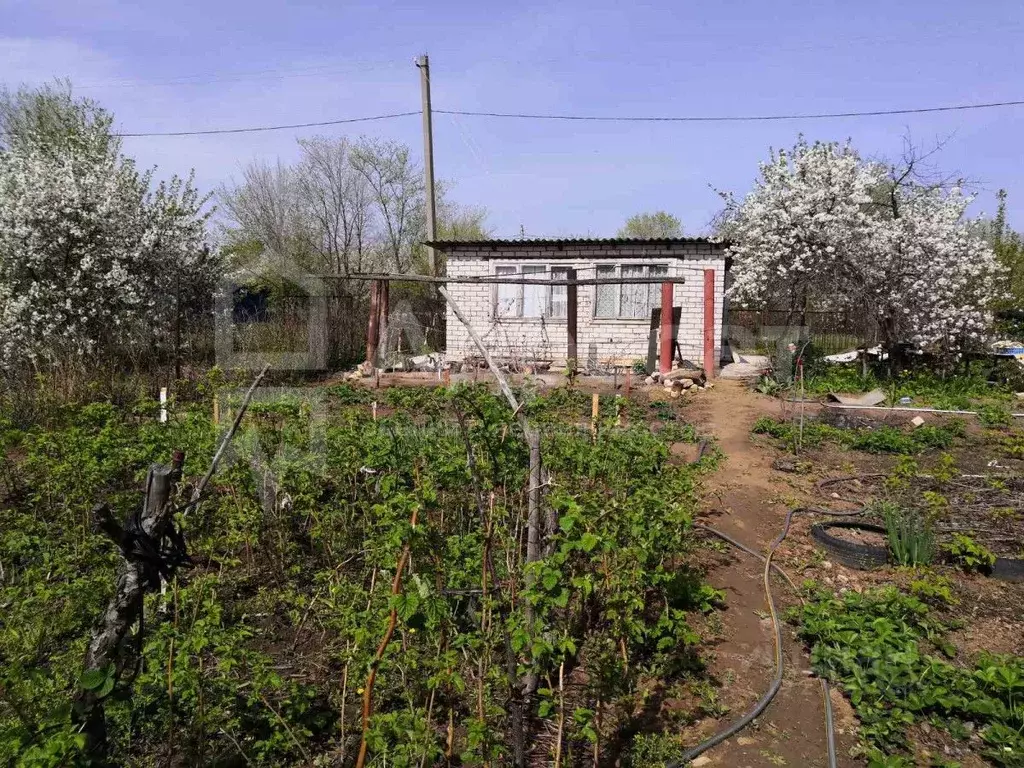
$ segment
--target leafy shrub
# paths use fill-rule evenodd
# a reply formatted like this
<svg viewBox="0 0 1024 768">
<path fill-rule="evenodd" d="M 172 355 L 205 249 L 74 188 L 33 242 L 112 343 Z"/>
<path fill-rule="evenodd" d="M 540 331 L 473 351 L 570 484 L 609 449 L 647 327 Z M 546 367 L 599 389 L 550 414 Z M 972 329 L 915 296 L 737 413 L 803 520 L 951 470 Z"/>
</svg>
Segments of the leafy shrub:
<svg viewBox="0 0 1024 768">
<path fill-rule="evenodd" d="M 676 424 L 656 435 L 645 425 L 600 431 L 595 443 L 572 409 L 591 403 L 567 391 L 529 401 L 541 424 L 543 464 L 551 476 L 543 508 L 556 514 L 539 559 L 524 568 L 522 524 L 527 512 L 528 448 L 507 404 L 481 386 L 372 392 L 341 386 L 328 390 L 333 412 L 319 426 L 303 392 L 252 407 L 202 506 L 181 522 L 196 566 L 169 586 L 167 596 L 147 596 L 145 637 L 138 670 L 79 679 L 86 640 L 112 589 L 120 558 L 110 543 L 93 533 L 88 511 L 102 498 L 120 515 L 138 504 L 146 468 L 181 447 L 188 455 L 181 499 L 208 465 L 219 438 L 208 401 L 172 409 L 170 422 L 160 424 L 151 400 L 126 410 L 104 403 L 68 409 L 57 424 L 14 431 L 0 418 L 7 464 L 19 490 L 0 507 L 0 764 L 83 765 L 82 738 L 71 722 L 71 701 L 83 683 L 105 693 L 112 765 L 149 765 L 174 750 L 185 765 L 240 761 L 257 766 L 306 764 L 305 754 L 318 755 L 358 746 L 362 682 L 394 608 L 397 628 L 378 666 L 369 741 L 375 762 L 411 765 L 439 763 L 450 712 L 461 764 L 503 763 L 511 744 L 507 661 L 545 677 L 585 655 L 589 677 L 567 717 L 567 741 L 590 738 L 588 713 L 600 701 L 608 728 L 649 675 L 672 681 L 694 676 L 697 636 L 687 623 L 694 611 L 709 611 L 722 596 L 686 565 L 701 466 L 671 462 L 671 439 L 696 439 L 692 427 Z M 390 595 L 397 557 L 407 545 L 414 566 Z M 383 398 L 396 412 L 370 419 L 365 404 L 367 396 Z M 532 730 L 551 725 L 530 717 Z M 617 403 L 607 398 L 607 419 Z"/>
<path fill-rule="evenodd" d="M 996 555 L 983 545 L 975 541 L 971 536 L 960 533 L 955 533 L 951 541 L 942 547 L 952 562 L 969 571 L 987 571 L 996 563 Z"/>
<path fill-rule="evenodd" d="M 785 389 L 784 385 L 773 377 L 768 375 L 761 375 L 755 385 L 754 389 L 759 393 L 771 396 L 775 396 Z"/>
<path fill-rule="evenodd" d="M 1004 427 L 1009 426 L 1012 422 L 1012 417 L 1009 410 L 1005 408 L 991 405 L 982 405 L 977 411 L 979 421 L 985 426 L 990 427 Z"/>
<path fill-rule="evenodd" d="M 630 768 L 663 768 L 666 764 L 683 756 L 684 750 L 679 737 L 671 734 L 639 734 L 633 741 L 629 753 L 629 760 L 627 764 Z"/>
<path fill-rule="evenodd" d="M 921 600 L 934 606 L 950 606 L 955 605 L 959 602 L 952 592 L 952 583 L 948 578 L 925 571 L 925 572 L 910 582 L 910 593 Z"/>
</svg>

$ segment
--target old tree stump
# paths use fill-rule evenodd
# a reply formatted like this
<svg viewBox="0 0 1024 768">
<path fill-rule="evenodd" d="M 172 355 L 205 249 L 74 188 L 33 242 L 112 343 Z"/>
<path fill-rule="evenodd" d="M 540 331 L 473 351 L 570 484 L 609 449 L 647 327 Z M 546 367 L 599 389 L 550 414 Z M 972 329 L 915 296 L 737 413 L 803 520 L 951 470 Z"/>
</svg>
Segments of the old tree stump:
<svg viewBox="0 0 1024 768">
<path fill-rule="evenodd" d="M 104 702 L 126 675 L 132 682 L 141 667 L 144 632 L 144 595 L 159 590 L 161 582 L 172 579 L 177 568 L 189 562 L 184 540 L 172 521 L 175 510 L 172 500 L 175 487 L 182 475 L 184 453 L 176 450 L 171 465 L 153 465 L 147 474 L 145 498 L 141 506 L 129 513 L 122 525 L 117 522 L 106 504 L 101 504 L 93 509 L 94 525 L 117 545 L 122 555 L 117 571 L 114 594 L 93 629 L 84 659 L 81 689 L 75 699 L 74 717 L 86 738 L 86 751 L 93 758 L 102 761 L 108 753 L 107 729 Z"/>
</svg>

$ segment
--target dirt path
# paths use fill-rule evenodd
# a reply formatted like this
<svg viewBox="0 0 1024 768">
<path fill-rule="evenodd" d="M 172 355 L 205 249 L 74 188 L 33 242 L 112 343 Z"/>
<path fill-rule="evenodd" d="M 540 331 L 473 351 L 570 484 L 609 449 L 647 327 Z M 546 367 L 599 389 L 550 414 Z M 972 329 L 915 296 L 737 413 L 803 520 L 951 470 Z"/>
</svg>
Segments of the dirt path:
<svg viewBox="0 0 1024 768">
<path fill-rule="evenodd" d="M 778 411 L 780 402 L 756 395 L 736 382 L 722 381 L 693 404 L 691 414 L 703 433 L 714 435 L 726 457 L 717 473 L 708 479 L 709 499 L 702 521 L 725 532 L 750 547 L 763 553 L 781 530 L 789 502 L 796 494 L 785 475 L 771 469 L 774 452 L 752 442 L 750 428 L 759 416 Z M 727 592 L 722 639 L 716 646 L 710 672 L 720 682 L 719 699 L 728 711 L 721 719 L 701 721 L 698 736 L 710 735 L 745 712 L 765 693 L 774 675 L 774 635 L 763 590 L 760 561 L 731 549 L 715 563 L 709 574 L 710 583 Z M 763 715 L 743 732 L 706 753 L 693 764 L 737 768 L 769 766 L 827 767 L 823 704 L 819 680 L 809 677 L 809 660 L 789 625 L 783 628 L 785 671 L 782 689 Z M 840 767 L 863 765 L 847 756 L 856 741 L 849 707 L 838 693 L 833 693 Z M 787 588 L 773 581 L 773 592 L 779 612 L 797 602 Z M 799 586 L 799 573 L 790 575 Z"/>
</svg>

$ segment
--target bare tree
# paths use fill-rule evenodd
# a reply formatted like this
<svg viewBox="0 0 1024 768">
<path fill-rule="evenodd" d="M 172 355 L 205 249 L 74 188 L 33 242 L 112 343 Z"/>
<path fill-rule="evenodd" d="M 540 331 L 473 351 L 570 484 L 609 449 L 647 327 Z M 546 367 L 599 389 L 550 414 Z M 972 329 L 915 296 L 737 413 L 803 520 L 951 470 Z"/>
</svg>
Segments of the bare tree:
<svg viewBox="0 0 1024 768">
<path fill-rule="evenodd" d="M 232 221 L 225 233 L 229 244 L 256 243 L 261 258 L 272 260 L 290 260 L 301 262 L 310 249 L 310 235 L 301 208 L 295 171 L 278 162 L 274 165 L 254 161 L 244 169 L 241 182 L 221 188 L 218 199 Z"/>
<path fill-rule="evenodd" d="M 299 142 L 304 156 L 295 173 L 298 195 L 309 227 L 313 233 L 314 247 L 324 270 L 336 274 L 347 274 L 364 270 L 364 258 L 371 243 L 373 222 L 372 193 L 365 177 L 354 169 L 350 160 L 351 146 L 347 139 L 333 140 L 319 137 Z"/>
<path fill-rule="evenodd" d="M 421 169 L 411 160 L 408 147 L 397 142 L 362 138 L 351 151 L 351 164 L 366 180 L 372 193 L 378 219 L 378 242 L 387 267 L 399 273 L 408 273 L 412 266 L 414 244 L 422 239 L 424 220 L 424 188 Z"/>
</svg>

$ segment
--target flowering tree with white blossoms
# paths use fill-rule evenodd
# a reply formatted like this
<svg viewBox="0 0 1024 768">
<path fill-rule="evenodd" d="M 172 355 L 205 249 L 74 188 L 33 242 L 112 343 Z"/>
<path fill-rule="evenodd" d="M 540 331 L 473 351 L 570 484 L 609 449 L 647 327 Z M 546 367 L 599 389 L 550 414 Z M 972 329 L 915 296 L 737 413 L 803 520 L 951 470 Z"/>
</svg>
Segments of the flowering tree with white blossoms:
<svg viewBox="0 0 1024 768">
<path fill-rule="evenodd" d="M 167 338 L 179 308 L 212 286 L 217 262 L 205 245 L 207 215 L 202 212 L 205 202 L 190 182 L 176 178 L 153 187 L 152 172 L 139 173 L 132 160 L 121 155 L 120 140 L 111 134 L 112 117 L 92 102 L 72 99 L 69 88 L 51 88 L 0 94 L 0 235 L 0 361 L 6 367 L 21 363 L 83 362 L 109 352 L 148 348 Z"/>
<path fill-rule="evenodd" d="M 979 228 L 964 217 L 971 199 L 955 187 L 948 189 L 908 181 L 912 174 L 879 163 L 863 161 L 850 146 L 827 143 L 808 144 L 801 138 L 792 150 L 773 152 L 769 161 L 762 164 L 754 189 L 741 202 L 727 195 L 723 234 L 732 241 L 733 275 L 730 297 L 747 304 L 785 303 L 794 319 L 809 307 L 866 314 L 877 322 L 882 343 L 890 350 L 907 341 L 942 356 L 953 355 L 984 339 L 990 327 L 989 305 L 999 296 L 1000 267 L 991 248 L 978 234 Z"/>
</svg>

